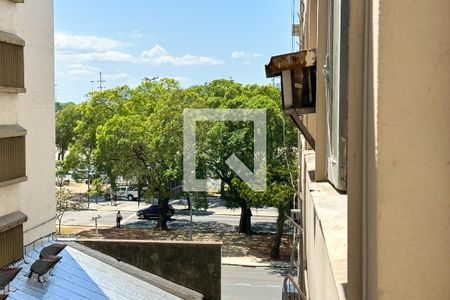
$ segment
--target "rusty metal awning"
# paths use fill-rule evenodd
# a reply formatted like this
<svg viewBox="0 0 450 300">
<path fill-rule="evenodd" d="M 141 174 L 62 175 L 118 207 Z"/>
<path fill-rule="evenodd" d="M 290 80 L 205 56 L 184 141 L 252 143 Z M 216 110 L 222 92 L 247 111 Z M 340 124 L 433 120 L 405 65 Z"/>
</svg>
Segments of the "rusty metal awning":
<svg viewBox="0 0 450 300">
<path fill-rule="evenodd" d="M 314 66 L 316 63 L 316 49 L 310 49 L 297 52 L 289 53 L 271 57 L 270 62 L 265 67 L 266 73 L 266 77 L 269 78 L 279 76 L 281 76 L 282 71 L 286 70 L 301 69 L 301 68 Z"/>
</svg>

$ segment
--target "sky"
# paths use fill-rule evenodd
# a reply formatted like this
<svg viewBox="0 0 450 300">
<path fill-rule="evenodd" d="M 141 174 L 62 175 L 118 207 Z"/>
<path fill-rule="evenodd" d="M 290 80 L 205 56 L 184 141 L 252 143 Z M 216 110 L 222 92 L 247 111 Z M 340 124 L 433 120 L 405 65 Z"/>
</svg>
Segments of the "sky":
<svg viewBox="0 0 450 300">
<path fill-rule="evenodd" d="M 102 72 L 104 88 L 111 88 L 122 85 L 137 86 L 144 78 L 167 77 L 177 79 L 183 87 L 205 83 L 220 78 L 229 78 L 242 83 L 270 84 L 271 80 L 265 78 L 264 65 L 268 63 L 271 56 L 292 51 L 291 27 L 292 23 L 292 0 L 126 0 L 55 0 L 55 48 L 56 100 L 62 102 L 81 102 L 92 89 L 99 90 L 99 73 Z"/>
</svg>

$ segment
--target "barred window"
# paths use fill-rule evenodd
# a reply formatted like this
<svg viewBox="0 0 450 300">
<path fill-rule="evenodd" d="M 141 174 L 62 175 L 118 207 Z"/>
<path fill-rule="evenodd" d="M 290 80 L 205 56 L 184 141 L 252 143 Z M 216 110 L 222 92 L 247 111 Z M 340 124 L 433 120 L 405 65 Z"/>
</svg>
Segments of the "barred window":
<svg viewBox="0 0 450 300">
<path fill-rule="evenodd" d="M 23 223 L 27 221 L 27 217 L 23 212 L 17 211 L 6 215 L 0 216 L 0 268 L 1 268 L 19 260 L 23 257 Z"/>
<path fill-rule="evenodd" d="M 26 130 L 18 125 L 0 125 L 0 187 L 20 182 L 26 180 L 26 165 L 25 142 L 25 138 Z"/>
<path fill-rule="evenodd" d="M 25 42 L 20 38 L 10 33 L 0 31 L 0 92 L 19 93 L 25 92 L 24 79 L 24 48 Z"/>
</svg>

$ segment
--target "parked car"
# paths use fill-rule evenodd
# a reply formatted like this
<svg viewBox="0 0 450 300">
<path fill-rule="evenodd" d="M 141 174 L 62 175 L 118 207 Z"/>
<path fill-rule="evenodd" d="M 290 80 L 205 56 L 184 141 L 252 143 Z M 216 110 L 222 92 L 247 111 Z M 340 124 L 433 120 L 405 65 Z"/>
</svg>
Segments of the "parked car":
<svg viewBox="0 0 450 300">
<path fill-rule="evenodd" d="M 117 196 L 120 200 L 120 198 L 125 198 L 130 201 L 137 199 L 138 199 L 138 193 L 139 193 L 138 189 L 133 187 L 127 186 L 123 187 L 120 187 L 116 189 Z"/>
<path fill-rule="evenodd" d="M 55 182 L 57 186 L 68 185 L 70 185 L 71 179 L 70 175 L 66 175 L 62 177 L 56 177 L 56 178 Z"/>
<path fill-rule="evenodd" d="M 104 193 L 104 197 L 107 201 L 111 200 L 112 195 L 115 191 L 118 199 L 125 198 L 130 201 L 138 199 L 138 189 L 133 187 L 126 186 L 124 187 L 119 187 L 114 190 L 110 189 L 108 190 Z"/>
<path fill-rule="evenodd" d="M 104 194 L 104 198 L 106 201 L 110 201 L 112 197 L 112 195 L 114 192 L 114 190 L 110 189 L 109 189 L 105 191 Z"/>
<path fill-rule="evenodd" d="M 159 214 L 159 208 L 157 204 L 155 204 L 146 208 L 138 210 L 136 213 L 138 219 L 157 219 Z M 167 219 L 170 220 L 171 218 L 175 213 L 175 209 L 169 203 L 168 207 L 169 207 L 167 214 Z"/>
</svg>

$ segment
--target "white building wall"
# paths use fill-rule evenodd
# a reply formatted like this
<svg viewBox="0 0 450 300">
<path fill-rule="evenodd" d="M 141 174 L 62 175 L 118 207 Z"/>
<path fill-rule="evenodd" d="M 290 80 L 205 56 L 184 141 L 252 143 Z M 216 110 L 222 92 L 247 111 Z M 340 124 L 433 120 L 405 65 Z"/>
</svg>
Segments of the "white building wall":
<svg viewBox="0 0 450 300">
<path fill-rule="evenodd" d="M 0 30 L 15 34 L 25 40 L 24 54 L 25 58 L 25 81 L 26 93 L 20 94 L 10 94 L 0 93 L 0 124 L 19 124 L 27 130 L 26 143 L 26 160 L 28 181 L 0 188 L 0 216 L 19 210 L 23 212 L 28 216 L 28 220 L 24 225 L 24 243 L 28 244 L 55 231 L 54 168 L 54 77 L 53 0 L 26 0 L 22 5 L 6 0 L 0 0 Z"/>
</svg>

